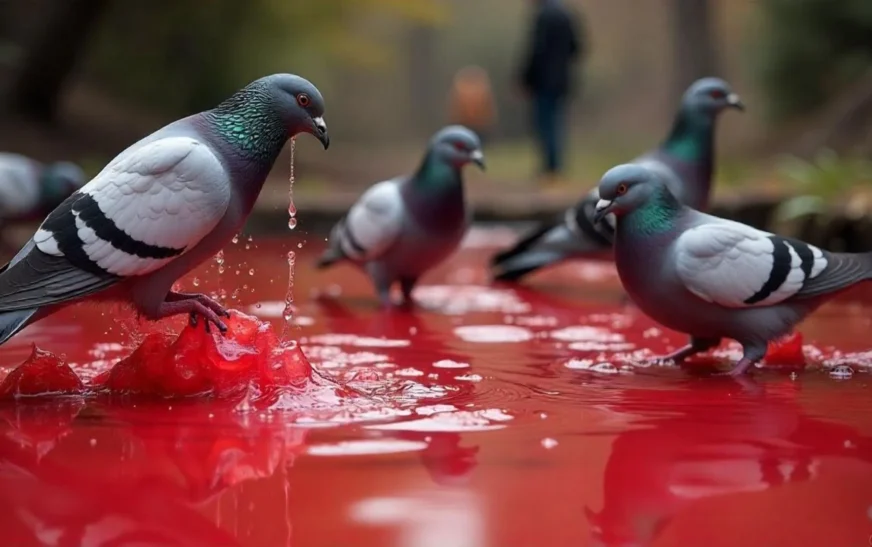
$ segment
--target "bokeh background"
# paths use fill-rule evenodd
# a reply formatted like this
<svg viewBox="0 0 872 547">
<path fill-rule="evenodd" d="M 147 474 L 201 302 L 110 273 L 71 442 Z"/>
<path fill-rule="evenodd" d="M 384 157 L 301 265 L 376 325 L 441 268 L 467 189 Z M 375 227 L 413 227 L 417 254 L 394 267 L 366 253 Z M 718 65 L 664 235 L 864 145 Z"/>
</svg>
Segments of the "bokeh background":
<svg viewBox="0 0 872 547">
<path fill-rule="evenodd" d="M 321 88 L 328 104 L 327 121 L 335 144 L 325 154 L 313 139 L 299 139 L 296 194 L 304 227 L 307 213 L 340 212 L 369 184 L 415 166 L 427 137 L 448 121 L 448 97 L 454 75 L 465 65 L 481 65 L 491 77 L 497 116 L 487 147 L 489 170 L 485 175 L 471 174 L 469 193 L 474 205 L 498 218 L 530 218 L 566 207 L 610 167 L 653 146 L 665 136 L 683 89 L 698 76 L 717 75 L 727 79 L 749 107 L 745 114 L 726 113 L 718 126 L 716 200 L 770 201 L 783 222 L 826 210 L 862 217 L 872 172 L 872 4 L 867 0 L 565 0 L 583 17 L 588 53 L 579 70 L 579 87 L 574 96 L 570 163 L 566 180 L 544 193 L 535 179 L 537 157 L 528 132 L 528 105 L 518 93 L 514 78 L 528 34 L 532 4 L 524 0 L 223 0 L 155 0 L 148 2 L 101 0 L 0 0 L 0 150 L 24 153 L 41 160 L 71 159 L 93 174 L 124 147 L 175 118 L 210 107 L 255 77 L 279 71 L 303 74 Z M 264 212 L 280 208 L 287 195 L 287 155 L 277 166 L 262 198 Z M 788 201 L 785 195 L 815 198 Z"/>
</svg>

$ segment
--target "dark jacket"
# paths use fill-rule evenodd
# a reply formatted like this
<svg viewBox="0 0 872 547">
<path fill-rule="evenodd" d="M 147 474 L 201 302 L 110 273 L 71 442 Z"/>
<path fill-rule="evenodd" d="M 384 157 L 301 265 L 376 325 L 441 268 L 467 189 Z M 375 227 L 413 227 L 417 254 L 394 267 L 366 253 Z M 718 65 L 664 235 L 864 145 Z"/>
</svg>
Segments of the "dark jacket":
<svg viewBox="0 0 872 547">
<path fill-rule="evenodd" d="M 571 64 L 584 54 L 584 36 L 579 31 L 579 23 L 574 14 L 567 9 L 557 0 L 543 0 L 536 14 L 525 60 L 520 76 L 521 84 L 530 93 L 547 93 L 559 95 L 566 95 L 572 87 Z"/>
</svg>

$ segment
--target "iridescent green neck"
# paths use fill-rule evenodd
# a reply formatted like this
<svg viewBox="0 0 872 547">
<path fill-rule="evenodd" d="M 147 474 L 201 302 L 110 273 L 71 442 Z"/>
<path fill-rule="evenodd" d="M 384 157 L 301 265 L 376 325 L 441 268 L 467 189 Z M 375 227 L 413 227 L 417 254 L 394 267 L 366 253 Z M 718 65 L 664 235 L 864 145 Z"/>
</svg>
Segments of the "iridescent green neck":
<svg viewBox="0 0 872 547">
<path fill-rule="evenodd" d="M 459 170 L 448 162 L 438 157 L 434 152 L 430 151 L 425 158 L 414 178 L 417 186 L 430 190 L 435 190 L 455 188 L 461 184 L 461 178 Z"/>
<path fill-rule="evenodd" d="M 274 162 L 289 137 L 286 127 L 281 118 L 271 104 L 268 93 L 262 87 L 250 86 L 236 93 L 216 108 L 206 114 L 218 135 L 242 155 L 249 159 L 270 164 Z"/>
<path fill-rule="evenodd" d="M 714 120 L 712 115 L 683 105 L 677 116 L 671 131 L 663 146 L 668 153 L 684 161 L 701 161 L 710 157 L 713 150 Z"/>
<path fill-rule="evenodd" d="M 619 229 L 629 230 L 638 235 L 654 235 L 670 231 L 674 226 L 681 206 L 666 187 L 661 187 L 654 192 L 645 204 L 628 213 L 621 219 Z"/>
</svg>

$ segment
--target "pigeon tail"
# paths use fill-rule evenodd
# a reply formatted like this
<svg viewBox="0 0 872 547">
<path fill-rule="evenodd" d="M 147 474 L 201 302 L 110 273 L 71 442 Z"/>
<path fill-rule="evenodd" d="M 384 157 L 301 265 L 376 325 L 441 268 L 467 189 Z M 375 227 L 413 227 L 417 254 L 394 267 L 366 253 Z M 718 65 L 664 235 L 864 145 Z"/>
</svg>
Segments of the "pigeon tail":
<svg viewBox="0 0 872 547">
<path fill-rule="evenodd" d="M 0 345 L 5 343 L 18 332 L 36 319 L 35 316 L 40 308 L 32 308 L 30 309 L 14 310 L 6 312 L 0 313 Z"/>
</svg>

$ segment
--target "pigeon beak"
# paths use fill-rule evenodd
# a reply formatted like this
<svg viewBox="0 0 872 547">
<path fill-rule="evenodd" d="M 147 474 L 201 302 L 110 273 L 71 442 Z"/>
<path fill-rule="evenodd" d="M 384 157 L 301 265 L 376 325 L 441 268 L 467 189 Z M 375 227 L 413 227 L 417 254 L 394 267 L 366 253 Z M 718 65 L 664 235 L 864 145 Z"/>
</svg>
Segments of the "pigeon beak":
<svg viewBox="0 0 872 547">
<path fill-rule="evenodd" d="M 595 209 L 594 222 L 598 224 L 602 221 L 607 214 L 611 211 L 613 205 L 613 201 L 609 200 L 600 199 L 596 204 Z"/>
<path fill-rule="evenodd" d="M 327 150 L 330 144 L 330 140 L 329 136 L 327 132 L 327 127 L 323 117 L 317 117 L 312 119 L 314 126 L 315 130 L 313 134 L 322 144 L 324 149 Z"/>
<path fill-rule="evenodd" d="M 727 101 L 728 105 L 741 111 L 745 111 L 745 106 L 738 94 L 734 93 L 730 93 L 727 97 Z"/>
<path fill-rule="evenodd" d="M 474 150 L 470 155 L 470 161 L 478 166 L 482 171 L 486 171 L 486 165 L 483 153 L 481 150 Z"/>
</svg>

